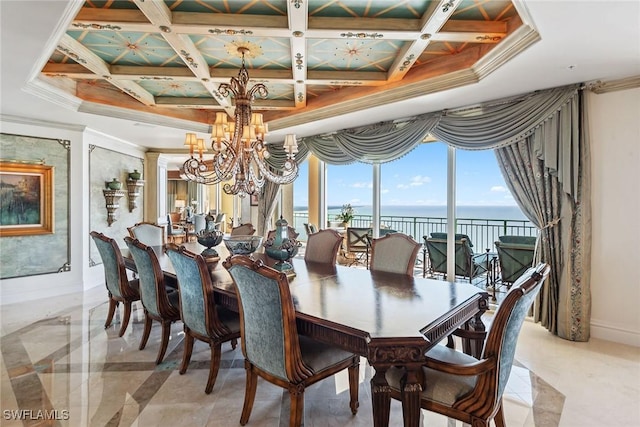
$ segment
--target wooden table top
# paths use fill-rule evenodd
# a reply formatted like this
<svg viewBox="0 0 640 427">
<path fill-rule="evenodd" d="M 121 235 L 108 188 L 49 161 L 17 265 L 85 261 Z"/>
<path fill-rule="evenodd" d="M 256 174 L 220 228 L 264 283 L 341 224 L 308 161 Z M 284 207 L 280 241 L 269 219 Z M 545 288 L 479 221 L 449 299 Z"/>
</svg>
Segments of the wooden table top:
<svg viewBox="0 0 640 427">
<path fill-rule="evenodd" d="M 470 284 L 413 277 L 399 274 L 372 272 L 365 269 L 309 263 L 295 257 L 292 261 L 296 275 L 289 279 L 294 304 L 299 315 L 338 324 L 361 331 L 371 338 L 382 337 L 420 337 L 445 314 L 468 301 L 478 299 L 483 292 Z M 213 285 L 222 293 L 235 297 L 235 292 L 230 275 L 222 265 L 222 260 L 230 255 L 223 244 L 215 248 L 220 253 L 220 261 L 209 263 Z M 167 255 L 157 248 L 158 259 L 162 269 L 168 276 L 175 276 L 175 271 Z M 184 243 L 185 249 L 198 253 L 205 248 L 197 243 Z M 276 262 L 260 252 L 255 252 L 251 257 L 263 260 L 268 266 Z M 132 262 L 125 247 L 123 254 L 130 268 Z"/>
</svg>

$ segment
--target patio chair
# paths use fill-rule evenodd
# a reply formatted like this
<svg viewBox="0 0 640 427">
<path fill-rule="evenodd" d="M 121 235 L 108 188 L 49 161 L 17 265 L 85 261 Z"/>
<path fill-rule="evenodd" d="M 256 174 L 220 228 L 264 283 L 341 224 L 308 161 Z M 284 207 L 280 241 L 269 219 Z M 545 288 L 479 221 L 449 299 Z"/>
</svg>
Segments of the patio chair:
<svg viewBox="0 0 640 427">
<path fill-rule="evenodd" d="M 143 350 L 147 343 L 151 330 L 153 320 L 160 322 L 162 329 L 161 341 L 156 360 L 156 364 L 161 364 L 169 343 L 171 324 L 180 320 L 179 295 L 177 287 L 169 286 L 165 279 L 156 254 L 152 247 L 130 237 L 125 237 L 125 241 L 134 260 L 139 278 L 139 286 L 140 298 L 144 309 L 145 317 L 144 331 L 140 343 L 139 350 Z"/>
<path fill-rule="evenodd" d="M 122 318 L 119 336 L 122 337 L 129 323 L 131 315 L 132 303 L 140 299 L 138 279 L 130 280 L 128 278 L 122 254 L 115 240 L 99 232 L 93 231 L 89 234 L 95 243 L 101 257 L 104 268 L 106 286 L 108 291 L 109 303 L 107 318 L 105 324 L 105 329 L 110 326 L 118 305 L 121 301 L 124 306 L 124 313 Z"/>
<path fill-rule="evenodd" d="M 136 239 L 148 246 L 163 246 L 165 243 L 165 227 L 149 222 L 141 222 L 127 228 L 129 234 L 132 239 Z"/>
<path fill-rule="evenodd" d="M 184 326 L 184 351 L 179 373 L 186 373 L 192 354 L 195 338 L 209 344 L 211 354 L 209 368 L 209 374 L 205 390 L 206 395 L 212 392 L 217 377 L 221 356 L 221 346 L 223 342 L 231 341 L 232 348 L 235 349 L 240 333 L 239 319 L 238 314 L 224 308 L 216 303 L 215 292 L 207 263 L 201 255 L 192 253 L 181 247 L 168 243 L 166 252 L 174 267 L 178 280 L 180 296 L 180 311 Z"/>
<path fill-rule="evenodd" d="M 526 236 L 499 236 L 495 244 L 497 251 L 500 270 L 500 279 L 502 283 L 506 284 L 508 288 L 530 267 L 534 261 L 534 257 L 536 241 L 536 237 Z"/>
<path fill-rule="evenodd" d="M 502 398 L 513 364 L 517 340 L 525 317 L 549 272 L 549 265 L 540 263 L 536 268 L 529 268 L 516 282 L 496 311 L 481 355 L 479 359 L 443 345 L 437 345 L 427 352 L 426 361 L 422 368 L 425 386 L 420 395 L 420 404 L 421 408 L 461 421 L 466 425 L 488 427 L 491 419 L 500 427 L 505 427 Z M 390 388 L 392 398 L 402 400 L 401 386 L 405 372 L 402 368 L 392 367 L 386 373 L 386 378 Z"/>
<path fill-rule="evenodd" d="M 269 382 L 289 391 L 290 401 L 289 427 L 301 427 L 304 410 L 304 393 L 306 388 L 345 369 L 348 369 L 351 413 L 355 414 L 358 408 L 359 366 L 359 356 L 328 344 L 314 340 L 298 334 L 296 323 L 296 313 L 286 274 L 279 272 L 245 256 L 234 256 L 224 261 L 223 265 L 231 274 L 238 297 L 241 325 L 241 347 L 245 359 L 246 379 L 246 390 L 240 424 L 245 425 L 249 421 L 257 389 L 258 376 Z"/>
<path fill-rule="evenodd" d="M 370 271 L 376 271 L 405 274 L 413 277 L 416 257 L 421 245 L 408 236 L 402 233 L 395 232 L 387 234 L 383 237 L 371 240 L 371 254 Z"/>
<path fill-rule="evenodd" d="M 488 272 L 490 268 L 490 257 L 488 253 L 475 254 L 472 248 L 472 244 L 466 235 L 461 234 L 457 234 L 455 242 L 455 275 L 467 278 L 471 284 L 473 279 Z M 429 271 L 432 275 L 438 273 L 446 277 L 447 271 L 447 244 L 446 233 L 432 233 L 431 237 L 423 236 L 424 241 L 424 245 L 428 254 L 429 264 Z M 445 238 L 439 238 L 442 234 Z M 434 235 L 438 237 L 434 239 Z"/>
<path fill-rule="evenodd" d="M 346 230 L 346 255 L 350 261 L 349 266 L 359 263 L 368 268 L 369 260 L 370 243 L 369 236 L 370 229 L 366 228 L 348 227 Z"/>
</svg>

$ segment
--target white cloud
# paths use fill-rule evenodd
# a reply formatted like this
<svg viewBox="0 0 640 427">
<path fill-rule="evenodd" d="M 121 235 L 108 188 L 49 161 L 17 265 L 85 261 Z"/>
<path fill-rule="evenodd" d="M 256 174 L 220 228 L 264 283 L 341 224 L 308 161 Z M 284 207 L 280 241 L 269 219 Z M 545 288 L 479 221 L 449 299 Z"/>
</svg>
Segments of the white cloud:
<svg viewBox="0 0 640 427">
<path fill-rule="evenodd" d="M 413 177 L 412 177 L 409 185 L 412 186 L 420 186 L 426 183 L 430 183 L 431 182 L 431 178 L 427 176 L 424 176 L 418 175 Z"/>
<path fill-rule="evenodd" d="M 385 194 L 389 193 L 389 189 L 382 189 L 381 192 L 381 194 Z"/>
<path fill-rule="evenodd" d="M 493 192 L 507 192 L 507 189 L 503 186 L 498 186 L 500 185 L 491 187 L 490 191 Z"/>
<path fill-rule="evenodd" d="M 374 185 L 370 182 L 358 182 L 350 184 L 350 187 L 355 188 L 372 188 L 373 186 Z"/>
</svg>

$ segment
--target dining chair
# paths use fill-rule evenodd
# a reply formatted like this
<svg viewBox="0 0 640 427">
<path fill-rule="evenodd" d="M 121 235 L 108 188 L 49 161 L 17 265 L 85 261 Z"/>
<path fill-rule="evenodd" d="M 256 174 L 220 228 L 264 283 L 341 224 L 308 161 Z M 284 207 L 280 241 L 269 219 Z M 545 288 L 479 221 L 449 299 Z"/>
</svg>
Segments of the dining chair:
<svg viewBox="0 0 640 427">
<path fill-rule="evenodd" d="M 140 342 L 139 351 L 144 349 L 150 335 L 153 320 L 160 322 L 162 329 L 161 342 L 155 364 L 161 364 L 167 349 L 170 336 L 171 324 L 180 320 L 179 295 L 178 289 L 167 284 L 156 254 L 152 247 L 130 237 L 125 237 L 125 241 L 133 258 L 139 278 L 139 292 L 145 315 L 145 322 L 143 335 Z"/>
<path fill-rule="evenodd" d="M 195 235 L 206 228 L 206 218 L 204 214 L 196 214 L 193 217 L 194 223 L 194 227 L 193 231 Z"/>
<path fill-rule="evenodd" d="M 186 232 L 184 228 L 174 222 L 175 213 L 167 214 L 167 240 L 172 243 L 183 243 L 186 239 Z"/>
<path fill-rule="evenodd" d="M 324 229 L 311 234 L 308 237 L 305 249 L 304 260 L 307 262 L 321 263 L 335 265 L 339 249 L 343 241 L 342 235 L 333 229 Z"/>
<path fill-rule="evenodd" d="M 165 227 L 149 222 L 140 222 L 132 226 L 127 228 L 129 234 L 132 239 L 136 239 L 148 246 L 163 246 L 165 243 Z"/>
<path fill-rule="evenodd" d="M 513 364 L 517 340 L 524 319 L 550 270 L 548 264 L 540 263 L 534 268 L 528 269 L 515 283 L 497 309 L 487 335 L 482 353 L 479 359 L 442 345 L 437 345 L 426 353 L 426 362 L 422 368 L 425 385 L 420 396 L 420 406 L 424 409 L 444 415 L 475 427 L 488 426 L 491 419 L 500 427 L 505 427 L 502 398 Z M 386 372 L 386 378 L 390 387 L 392 399 L 402 400 L 401 386 L 404 369 L 393 367 Z"/>
<path fill-rule="evenodd" d="M 239 235 L 253 235 L 256 231 L 253 225 L 249 223 L 248 223 L 232 228 L 232 229 L 230 233 L 232 236 Z"/>
<path fill-rule="evenodd" d="M 180 294 L 180 311 L 185 333 L 183 359 L 178 373 L 182 374 L 186 373 L 192 354 L 195 338 L 209 344 L 211 354 L 208 378 L 204 393 L 210 394 L 214 387 L 220 363 L 222 343 L 230 341 L 233 349 L 237 347 L 237 339 L 240 335 L 240 326 L 238 314 L 224 308 L 216 303 L 213 286 L 207 263 L 201 255 L 189 252 L 185 248 L 169 243 L 166 248 L 166 252 L 174 267 L 178 280 L 178 286 Z"/>
<path fill-rule="evenodd" d="M 109 305 L 107 317 L 105 324 L 105 329 L 111 325 L 118 304 L 122 302 L 124 306 L 124 313 L 122 318 L 119 336 L 123 336 L 129 323 L 131 315 L 132 303 L 136 301 L 140 300 L 139 287 L 139 280 L 135 279 L 129 280 L 126 270 L 122 254 L 115 240 L 99 232 L 93 231 L 90 234 L 100 254 L 103 264 L 105 276 L 105 280 L 109 298 Z"/>
<path fill-rule="evenodd" d="M 371 252 L 370 271 L 376 271 L 404 274 L 414 276 L 414 271 L 416 258 L 421 245 L 408 235 L 397 232 L 387 234 L 380 238 L 372 239 L 371 244 Z"/>
<path fill-rule="evenodd" d="M 363 263 L 367 268 L 369 263 L 369 253 L 370 249 L 369 240 L 369 234 L 370 230 L 369 228 L 347 227 L 346 232 L 346 251 L 348 256 L 351 257 L 349 265 L 353 265 L 357 263 Z"/>
<path fill-rule="evenodd" d="M 295 310 L 286 274 L 282 273 L 248 257 L 237 255 L 229 258 L 222 264 L 231 274 L 238 297 L 241 323 L 241 347 L 245 359 L 246 379 L 246 390 L 240 424 L 245 425 L 249 420 L 256 393 L 258 376 L 287 390 L 290 397 L 290 408 L 289 427 L 297 427 L 301 425 L 304 409 L 304 392 L 306 388 L 317 382 L 348 368 L 351 413 L 356 414 L 358 407 L 359 356 L 330 345 L 297 334 Z"/>
<path fill-rule="evenodd" d="M 297 239 L 300 233 L 298 233 L 294 227 L 290 226 L 287 227 L 288 237 L 290 239 Z M 269 230 L 267 235 L 267 239 L 274 238 L 275 238 L 276 232 L 278 230 Z"/>
</svg>

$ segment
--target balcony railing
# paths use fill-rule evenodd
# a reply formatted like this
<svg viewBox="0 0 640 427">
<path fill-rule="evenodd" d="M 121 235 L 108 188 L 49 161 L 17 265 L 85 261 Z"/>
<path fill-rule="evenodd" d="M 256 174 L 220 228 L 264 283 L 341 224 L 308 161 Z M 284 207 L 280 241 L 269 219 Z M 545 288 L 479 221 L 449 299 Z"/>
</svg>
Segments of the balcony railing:
<svg viewBox="0 0 640 427">
<path fill-rule="evenodd" d="M 495 251 L 494 243 L 501 235 L 537 236 L 537 229 L 529 220 L 494 219 L 458 218 L 456 222 L 456 232 L 468 235 L 471 240 L 475 252 L 480 252 L 488 249 L 493 252 Z M 433 232 L 446 232 L 447 218 L 430 217 L 387 216 L 381 215 L 381 224 L 386 227 L 411 236 L 418 242 L 423 243 L 423 236 L 428 235 Z M 303 224 L 308 222 L 308 214 L 304 212 L 294 212 L 294 226 L 300 232 L 300 238 L 306 240 Z M 372 223 L 372 215 L 355 215 L 350 224 L 354 227 L 370 227 Z"/>
</svg>

